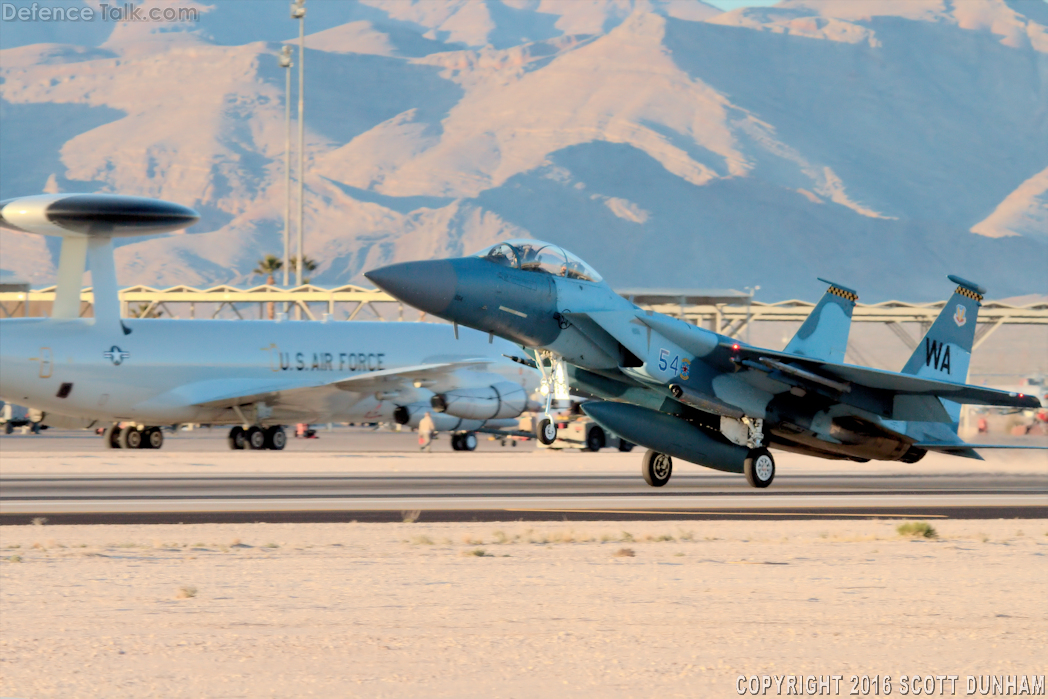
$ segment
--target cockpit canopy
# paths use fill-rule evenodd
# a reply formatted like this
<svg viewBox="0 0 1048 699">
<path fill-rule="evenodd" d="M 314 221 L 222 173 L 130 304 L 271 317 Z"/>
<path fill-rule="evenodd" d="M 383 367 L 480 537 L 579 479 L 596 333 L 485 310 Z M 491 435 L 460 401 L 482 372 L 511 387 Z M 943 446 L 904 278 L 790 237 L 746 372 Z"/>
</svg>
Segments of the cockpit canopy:
<svg viewBox="0 0 1048 699">
<path fill-rule="evenodd" d="M 566 278 L 594 282 L 602 282 L 602 277 L 581 259 L 557 245 L 529 239 L 515 239 L 493 245 L 479 252 L 474 256 L 508 267 L 529 271 L 539 272 Z"/>
</svg>

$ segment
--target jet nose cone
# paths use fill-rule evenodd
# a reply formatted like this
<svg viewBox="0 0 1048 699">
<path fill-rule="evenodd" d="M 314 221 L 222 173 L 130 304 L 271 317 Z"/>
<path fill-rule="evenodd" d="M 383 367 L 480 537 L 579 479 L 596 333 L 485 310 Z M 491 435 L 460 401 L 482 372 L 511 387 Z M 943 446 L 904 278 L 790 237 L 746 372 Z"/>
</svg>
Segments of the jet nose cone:
<svg viewBox="0 0 1048 699">
<path fill-rule="evenodd" d="M 456 294 L 457 278 L 453 265 L 447 260 L 400 263 L 380 268 L 367 272 L 364 276 L 378 287 L 398 299 L 422 311 L 440 316 L 448 307 Z"/>
</svg>

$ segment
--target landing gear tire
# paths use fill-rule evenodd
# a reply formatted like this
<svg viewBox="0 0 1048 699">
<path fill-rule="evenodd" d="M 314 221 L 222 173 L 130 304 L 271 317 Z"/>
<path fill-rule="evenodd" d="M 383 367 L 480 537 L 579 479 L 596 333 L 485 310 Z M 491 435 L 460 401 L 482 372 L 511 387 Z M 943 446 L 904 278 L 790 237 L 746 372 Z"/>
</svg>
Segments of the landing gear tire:
<svg viewBox="0 0 1048 699">
<path fill-rule="evenodd" d="M 620 438 L 619 446 L 618 447 L 618 451 L 623 452 L 630 452 L 634 448 L 634 444 Z"/>
<path fill-rule="evenodd" d="M 265 429 L 264 434 L 264 448 L 272 450 L 283 450 L 287 442 L 287 436 L 282 426 L 277 425 Z"/>
<path fill-rule="evenodd" d="M 744 474 L 749 485 L 756 488 L 767 488 L 773 482 L 775 474 L 775 464 L 772 456 L 768 449 L 762 447 L 751 450 L 744 462 Z"/>
<path fill-rule="evenodd" d="M 246 446 L 253 450 L 261 450 L 265 448 L 266 435 L 262 428 L 257 426 L 253 426 L 248 429 L 245 435 Z"/>
<path fill-rule="evenodd" d="M 594 427 L 587 432 L 586 443 L 586 450 L 592 452 L 597 452 L 606 445 L 606 440 L 604 431 L 599 427 Z"/>
<path fill-rule="evenodd" d="M 454 451 L 460 451 L 463 449 L 462 445 L 461 434 L 451 434 L 450 440 L 451 446 Z"/>
<path fill-rule="evenodd" d="M 150 427 L 145 430 L 143 434 L 143 448 L 155 449 L 159 449 L 162 447 L 164 440 L 162 429 L 158 427 Z"/>
<path fill-rule="evenodd" d="M 242 450 L 246 448 L 246 434 L 242 427 L 238 425 L 231 428 L 228 438 L 228 444 L 230 449 L 235 450 Z"/>
<path fill-rule="evenodd" d="M 550 445 L 556 440 L 557 434 L 557 426 L 548 418 L 543 418 L 539 423 L 537 427 L 536 434 L 537 439 L 544 445 Z"/>
<path fill-rule="evenodd" d="M 105 446 L 109 449 L 117 449 L 121 448 L 119 443 L 120 431 L 120 427 L 117 425 L 113 425 L 105 429 L 103 436 Z"/>
<path fill-rule="evenodd" d="M 652 450 L 648 450 L 642 458 L 642 474 L 646 483 L 650 486 L 655 487 L 662 487 L 668 483 L 672 474 L 672 458 L 668 455 Z"/>
<path fill-rule="evenodd" d="M 473 451 L 477 448 L 478 441 L 475 433 L 470 432 L 461 435 L 460 443 L 463 451 Z"/>
<path fill-rule="evenodd" d="M 118 439 L 119 447 L 123 449 L 135 449 L 142 448 L 143 441 L 143 432 L 132 426 L 128 426 L 121 429 Z"/>
</svg>

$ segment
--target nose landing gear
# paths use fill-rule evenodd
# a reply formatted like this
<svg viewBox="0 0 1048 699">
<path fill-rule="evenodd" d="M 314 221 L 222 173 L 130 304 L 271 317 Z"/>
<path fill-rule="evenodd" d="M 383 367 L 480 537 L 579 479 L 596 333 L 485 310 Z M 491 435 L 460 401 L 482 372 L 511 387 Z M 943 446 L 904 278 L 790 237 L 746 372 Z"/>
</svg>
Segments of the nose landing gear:
<svg viewBox="0 0 1048 699">
<path fill-rule="evenodd" d="M 542 375 L 542 385 L 546 398 L 544 408 L 543 417 L 536 426 L 536 437 L 540 443 L 548 446 L 556 440 L 558 428 L 555 422 L 553 422 L 550 410 L 557 383 L 555 361 L 552 354 L 544 352 L 536 352 L 537 365 Z M 544 363 L 547 356 L 551 359 L 548 373 Z"/>
<path fill-rule="evenodd" d="M 557 434 L 557 428 L 556 424 L 552 422 L 551 418 L 548 416 L 542 419 L 538 424 L 536 432 L 537 439 L 544 445 L 550 445 L 556 440 Z"/>
</svg>

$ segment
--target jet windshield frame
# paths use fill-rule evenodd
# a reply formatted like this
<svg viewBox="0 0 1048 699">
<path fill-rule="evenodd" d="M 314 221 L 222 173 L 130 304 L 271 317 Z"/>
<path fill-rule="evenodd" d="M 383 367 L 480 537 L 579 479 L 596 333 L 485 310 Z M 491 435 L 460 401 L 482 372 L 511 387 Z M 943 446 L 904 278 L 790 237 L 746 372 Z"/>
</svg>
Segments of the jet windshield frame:
<svg viewBox="0 0 1048 699">
<path fill-rule="evenodd" d="M 478 252 L 473 256 L 504 266 L 525 271 L 539 272 L 576 281 L 599 283 L 603 281 L 602 276 L 580 258 L 558 245 L 530 239 L 513 239 L 492 245 Z"/>
</svg>

